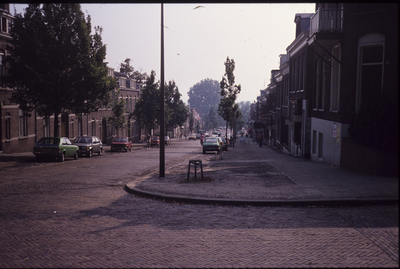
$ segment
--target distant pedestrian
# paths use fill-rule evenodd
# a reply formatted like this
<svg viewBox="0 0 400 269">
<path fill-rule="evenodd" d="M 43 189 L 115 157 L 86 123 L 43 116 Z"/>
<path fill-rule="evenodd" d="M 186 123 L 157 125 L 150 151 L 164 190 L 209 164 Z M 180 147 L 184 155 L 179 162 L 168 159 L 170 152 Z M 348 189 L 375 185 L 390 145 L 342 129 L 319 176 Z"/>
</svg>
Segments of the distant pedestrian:
<svg viewBox="0 0 400 269">
<path fill-rule="evenodd" d="M 258 139 L 259 147 L 262 147 L 262 138 L 263 140 L 262 134 L 260 131 L 257 138 Z"/>
<path fill-rule="evenodd" d="M 183 139 L 183 133 L 180 134 L 181 142 Z"/>
<path fill-rule="evenodd" d="M 147 146 L 147 150 L 150 149 L 151 137 L 148 133 L 146 137 Z"/>
</svg>

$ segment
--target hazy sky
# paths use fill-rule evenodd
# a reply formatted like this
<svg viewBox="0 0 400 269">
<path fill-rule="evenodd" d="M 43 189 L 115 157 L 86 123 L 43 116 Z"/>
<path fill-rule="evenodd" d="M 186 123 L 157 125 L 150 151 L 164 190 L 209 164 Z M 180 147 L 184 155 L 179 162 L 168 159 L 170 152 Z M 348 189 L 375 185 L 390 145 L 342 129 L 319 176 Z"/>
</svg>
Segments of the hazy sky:
<svg viewBox="0 0 400 269">
<path fill-rule="evenodd" d="M 164 26 L 165 81 L 174 80 L 182 96 L 182 100 L 187 104 L 188 97 L 187 93 L 192 86 L 204 79 L 209 78 L 220 82 L 225 71 L 224 63 L 227 57 L 234 59 L 236 68 L 234 72 L 236 84 L 241 84 L 242 90 L 236 101 L 254 101 L 259 94 L 261 89 L 265 89 L 270 82 L 271 70 L 279 68 L 279 54 L 286 54 L 286 48 L 295 40 L 295 26 L 294 19 L 296 13 L 314 13 L 316 4 L 298 4 L 294 3 L 286 4 L 191 4 L 164 4 Z M 82 11 L 86 14 L 90 14 L 92 19 L 92 26 L 100 25 L 103 29 L 103 43 L 107 45 L 106 62 L 118 72 L 120 64 L 127 58 L 131 58 L 131 65 L 137 70 L 141 70 L 150 74 L 151 70 L 156 71 L 156 79 L 160 80 L 161 22 L 161 4 L 81 4 Z M 10 4 L 10 11 L 14 15 L 14 6 L 19 14 L 28 5 L 18 4 Z"/>
</svg>

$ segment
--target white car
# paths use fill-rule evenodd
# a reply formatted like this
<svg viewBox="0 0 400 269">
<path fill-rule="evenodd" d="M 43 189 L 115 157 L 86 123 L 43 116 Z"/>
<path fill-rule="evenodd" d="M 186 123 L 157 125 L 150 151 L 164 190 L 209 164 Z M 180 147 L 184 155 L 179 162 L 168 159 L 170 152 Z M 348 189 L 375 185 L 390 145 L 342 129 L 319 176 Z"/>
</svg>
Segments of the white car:
<svg viewBox="0 0 400 269">
<path fill-rule="evenodd" d="M 194 134 L 190 134 L 188 137 L 189 140 L 196 140 L 196 135 Z"/>
</svg>

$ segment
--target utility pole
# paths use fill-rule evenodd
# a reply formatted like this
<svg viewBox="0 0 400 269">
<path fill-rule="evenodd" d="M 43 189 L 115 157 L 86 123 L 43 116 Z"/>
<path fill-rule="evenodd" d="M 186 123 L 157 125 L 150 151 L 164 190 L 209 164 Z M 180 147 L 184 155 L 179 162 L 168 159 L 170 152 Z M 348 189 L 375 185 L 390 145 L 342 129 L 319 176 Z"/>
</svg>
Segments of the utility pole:
<svg viewBox="0 0 400 269">
<path fill-rule="evenodd" d="M 165 93 L 164 86 L 164 36 L 163 13 L 163 3 L 161 3 L 161 82 L 160 105 L 160 156 L 159 173 L 159 177 L 165 177 L 165 129 L 165 114 L 164 97 Z"/>
</svg>

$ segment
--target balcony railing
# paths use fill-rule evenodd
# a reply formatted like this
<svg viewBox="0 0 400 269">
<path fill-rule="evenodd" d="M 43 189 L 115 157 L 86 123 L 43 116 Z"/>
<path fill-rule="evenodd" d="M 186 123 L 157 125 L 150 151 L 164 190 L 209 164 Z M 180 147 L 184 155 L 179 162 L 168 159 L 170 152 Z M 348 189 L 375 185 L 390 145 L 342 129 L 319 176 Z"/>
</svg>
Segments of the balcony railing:
<svg viewBox="0 0 400 269">
<path fill-rule="evenodd" d="M 318 9 L 315 14 L 311 17 L 310 36 L 316 33 L 327 33 L 332 32 L 339 33 L 343 31 L 343 9 Z"/>
</svg>

